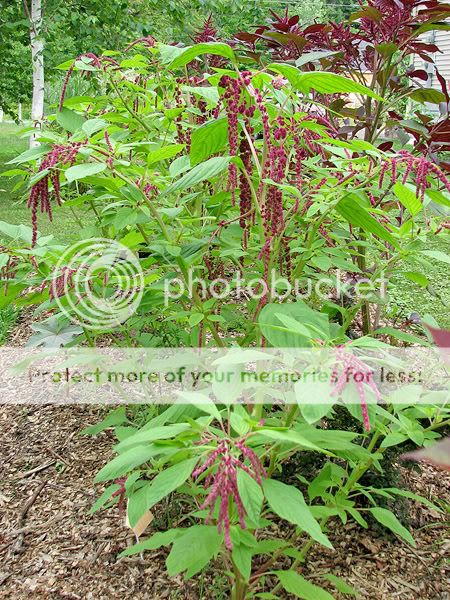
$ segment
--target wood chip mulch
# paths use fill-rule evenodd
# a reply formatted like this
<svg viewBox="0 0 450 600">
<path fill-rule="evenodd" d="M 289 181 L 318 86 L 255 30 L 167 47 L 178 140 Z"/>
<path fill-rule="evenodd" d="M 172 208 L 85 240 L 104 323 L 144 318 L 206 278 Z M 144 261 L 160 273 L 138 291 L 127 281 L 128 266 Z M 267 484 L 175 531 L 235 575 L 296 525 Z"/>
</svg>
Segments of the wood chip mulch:
<svg viewBox="0 0 450 600">
<path fill-rule="evenodd" d="M 143 558 L 117 559 L 117 554 L 134 540 L 117 509 L 90 514 L 89 509 L 101 490 L 93 488 L 92 480 L 95 474 L 111 455 L 113 440 L 109 433 L 102 433 L 94 438 L 78 435 L 84 427 L 102 419 L 102 409 L 91 406 L 0 406 L 0 598 L 15 599 L 89 600 L 122 599 L 225 600 L 220 567 L 186 582 L 180 577 L 170 579 L 165 572 L 166 549 L 146 553 Z M 360 592 L 360 597 L 375 600 L 448 600 L 450 587 L 450 543 L 449 516 L 412 503 L 411 516 L 412 531 L 418 547 L 413 549 L 387 533 L 371 528 L 365 531 L 351 521 L 346 526 L 334 521 L 329 533 L 335 549 L 314 548 L 305 567 L 305 575 L 324 587 L 319 574 L 330 572 L 343 578 Z M 410 489 L 431 499 L 450 503 L 450 475 L 427 466 L 421 474 L 406 472 Z M 330 586 L 329 591 L 341 598 Z"/>
</svg>

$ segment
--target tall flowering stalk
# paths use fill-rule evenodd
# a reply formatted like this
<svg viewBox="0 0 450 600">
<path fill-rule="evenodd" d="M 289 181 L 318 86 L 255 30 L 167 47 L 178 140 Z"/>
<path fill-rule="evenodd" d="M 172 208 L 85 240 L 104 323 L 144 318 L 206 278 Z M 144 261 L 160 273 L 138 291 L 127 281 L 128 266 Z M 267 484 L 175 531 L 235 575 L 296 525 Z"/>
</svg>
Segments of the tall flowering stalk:
<svg viewBox="0 0 450 600">
<path fill-rule="evenodd" d="M 31 187 L 27 207 L 31 209 L 32 215 L 32 247 L 35 247 L 37 236 L 37 215 L 39 204 L 41 213 L 47 213 L 49 220 L 52 221 L 52 211 L 49 188 L 51 182 L 53 186 L 53 194 L 58 206 L 61 206 L 60 185 L 60 175 L 57 165 L 73 165 L 80 148 L 85 143 L 81 142 L 70 142 L 65 145 L 55 145 L 49 153 L 45 156 L 40 165 L 38 170 L 38 174 L 43 173 L 42 177 Z"/>
<path fill-rule="evenodd" d="M 335 362 L 330 381 L 336 385 L 331 393 L 332 396 L 341 394 L 350 381 L 353 380 L 356 386 L 360 400 L 365 430 L 369 432 L 371 429 L 364 387 L 364 380 L 373 392 L 378 402 L 381 402 L 381 394 L 373 379 L 373 372 L 370 367 L 350 352 L 343 346 L 338 346 L 335 351 Z"/>
<path fill-rule="evenodd" d="M 89 65 L 99 69 L 105 70 L 109 67 L 113 66 L 118 67 L 118 63 L 110 57 L 104 56 L 99 57 L 92 53 L 87 53 L 81 55 L 76 58 L 68 70 L 64 79 L 61 93 L 58 110 L 62 111 L 68 84 L 76 65 L 77 61 L 86 60 L 87 59 Z M 81 69 L 81 74 L 89 78 L 92 71 L 88 69 Z"/>
<path fill-rule="evenodd" d="M 262 486 L 262 479 L 268 476 L 259 458 L 253 450 L 246 446 L 246 437 L 235 440 L 228 438 L 219 441 L 218 445 L 208 456 L 202 465 L 197 467 L 192 474 L 195 479 L 206 471 L 210 470 L 205 480 L 204 487 L 210 490 L 200 509 L 210 509 L 206 520 L 207 524 L 212 517 L 218 500 L 219 510 L 217 521 L 219 533 L 224 532 L 225 544 L 228 549 L 232 550 L 232 543 L 230 535 L 230 499 L 234 504 L 237 510 L 240 527 L 246 529 L 245 520 L 246 512 L 239 493 L 237 481 L 237 475 L 239 468 L 252 477 L 258 484 Z M 243 463 L 246 458 L 249 465 Z"/>
</svg>

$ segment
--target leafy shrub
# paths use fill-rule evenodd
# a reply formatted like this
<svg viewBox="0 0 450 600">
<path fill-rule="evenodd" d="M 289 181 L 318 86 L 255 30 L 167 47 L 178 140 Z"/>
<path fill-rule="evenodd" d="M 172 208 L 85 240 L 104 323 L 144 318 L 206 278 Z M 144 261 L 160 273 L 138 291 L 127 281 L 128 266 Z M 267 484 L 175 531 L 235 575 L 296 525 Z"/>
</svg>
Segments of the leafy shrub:
<svg viewBox="0 0 450 600">
<path fill-rule="evenodd" d="M 185 508 L 181 526 L 171 527 L 124 551 L 123 556 L 171 545 L 166 563 L 169 575 L 193 576 L 219 555 L 234 598 L 271 597 L 281 588 L 300 597 L 326 594 L 295 572 L 314 542 L 332 548 L 327 534 L 331 519 L 353 519 L 366 528 L 365 512 L 413 546 L 412 534 L 376 499 L 402 497 L 403 490 L 374 488 L 362 479 L 372 467 L 380 472 L 385 451 L 409 439 L 418 445 L 431 443 L 450 417 L 448 407 L 420 406 L 428 391 L 416 385 L 410 403 L 400 404 L 382 395 L 373 381 L 346 384 L 350 372 L 369 372 L 365 351 L 385 346 L 378 336 L 387 334 L 394 342 L 428 344 L 427 337 L 390 327 L 377 330 L 383 296 L 376 283 L 381 274 L 400 276 L 424 286 L 423 277 L 409 266 L 418 260 L 425 266 L 430 258 L 448 262 L 448 255 L 427 250 L 429 236 L 445 235 L 442 216 L 428 208 L 431 201 L 448 208 L 449 180 L 423 142 L 394 151 L 393 142 L 380 139 L 398 95 L 396 73 L 413 42 L 395 48 L 390 36 L 397 3 L 383 2 L 390 11 L 378 10 L 373 3 L 353 17 L 367 37 L 342 27 L 314 27 L 292 34 L 296 21 L 273 25 L 283 35 L 269 36 L 267 29 L 257 32 L 255 40 L 270 38 L 269 49 L 282 58 L 297 58 L 297 66 L 282 61 L 252 67 L 228 44 L 204 41 L 189 47 L 168 46 L 146 38 L 130 46 L 126 54 L 83 55 L 61 66 L 70 77 L 96 78 L 104 94 L 69 98 L 64 84 L 58 110 L 41 136 L 41 146 L 14 159 L 14 175 L 24 176 L 32 215 L 32 230 L 2 224 L 2 233 L 10 239 L 8 251 L 16 257 L 5 303 L 32 289 L 30 301 L 60 317 L 61 306 L 70 315 L 71 299 L 77 298 L 76 273 L 69 265 L 53 271 L 65 249 L 37 233 L 39 209 L 50 217 L 62 202 L 88 216 L 89 224 L 80 234 L 84 239 L 100 236 L 121 242 L 135 254 L 144 273 L 143 298 L 133 317 L 109 331 L 116 341 L 137 347 L 151 345 L 335 349 L 330 367 L 334 389 L 325 383 L 328 394 L 356 393 L 360 403 L 345 406 L 347 422 L 338 424 L 331 404 L 322 407 L 300 403 L 300 395 L 316 393 L 298 387 L 296 402 L 283 407 L 270 391 L 242 392 L 244 402 L 230 405 L 231 388 L 216 404 L 175 405 L 131 422 L 120 408 L 90 432 L 113 426 L 118 439 L 117 456 L 98 473 L 96 482 L 110 482 L 93 509 L 128 502 L 128 520 L 133 527 L 158 503 L 174 493 Z M 353 289 L 363 280 L 373 291 L 340 303 L 338 298 L 299 300 L 293 292 L 280 297 L 270 284 L 274 274 L 303 290 L 338 268 L 345 273 L 347 287 Z M 246 285 L 258 278 L 258 297 L 242 299 L 217 297 L 208 286 L 219 279 L 231 283 L 237 271 Z M 319 458 L 313 471 L 300 477 L 306 493 L 281 478 L 294 460 L 313 450 Z M 415 3 L 408 3 L 409 19 L 395 22 L 414 38 L 442 16 L 433 6 L 413 19 Z M 56 332 L 65 343 L 96 343 L 106 332 L 84 327 Z M 300 36 L 316 51 L 318 33 L 333 43 L 328 56 L 285 55 L 301 47 Z M 345 77 L 350 68 L 361 67 L 371 58 L 382 78 Z M 112 293 L 121 283 L 103 272 L 91 284 Z M 388 28 L 388 40 L 371 42 L 366 31 L 379 29 L 381 19 Z M 185 288 L 176 298 L 166 292 L 165 283 L 176 276 Z M 206 280 L 206 293 L 200 284 L 189 286 L 191 274 Z M 278 569 L 281 559 L 292 559 L 291 570 Z M 317 60 L 331 71 L 310 68 Z M 348 108 L 350 93 L 357 99 L 357 107 Z M 349 351 L 356 347 L 363 351 L 360 359 Z M 279 49 L 286 29 L 290 41 Z M 357 503 L 360 495 L 368 499 L 368 507 Z M 349 328 L 357 329 L 356 339 L 349 339 Z M 410 494 L 412 499 L 429 504 L 429 500 Z M 276 533 L 281 519 L 285 535 Z M 420 97 L 431 100 L 425 89 Z"/>
</svg>

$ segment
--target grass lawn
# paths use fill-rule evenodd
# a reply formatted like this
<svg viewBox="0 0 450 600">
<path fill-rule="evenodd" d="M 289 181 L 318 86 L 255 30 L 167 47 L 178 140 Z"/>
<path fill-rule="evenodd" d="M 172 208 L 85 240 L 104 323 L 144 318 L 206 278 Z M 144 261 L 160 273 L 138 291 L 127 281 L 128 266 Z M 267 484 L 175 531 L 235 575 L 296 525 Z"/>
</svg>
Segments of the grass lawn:
<svg viewBox="0 0 450 600">
<path fill-rule="evenodd" d="M 401 315 L 405 318 L 412 312 L 417 312 L 422 316 L 428 313 L 435 317 L 441 327 L 450 328 L 450 286 L 449 269 L 447 264 L 433 260 L 433 268 L 425 272 L 422 266 L 416 269 L 424 273 L 431 283 L 430 291 L 423 289 L 401 277 L 397 276 L 394 280 L 390 295 L 390 304 L 397 307 Z M 15 224 L 25 224 L 30 225 L 30 212 L 26 207 L 26 199 L 17 192 L 13 192 L 14 181 L 7 178 L 0 178 L 0 220 Z M 62 207 L 54 210 L 54 220 L 51 224 L 45 215 L 39 215 L 39 231 L 44 234 L 53 234 L 58 241 L 63 242 L 77 241 L 80 231 L 80 227 L 70 209 Z M 0 124 L 0 173 L 12 168 L 5 163 L 27 148 L 27 141 L 18 137 L 17 132 L 21 130 L 16 124 Z M 448 235 L 442 235 L 430 243 L 429 250 L 440 250 L 450 255 L 450 240 Z"/>
<path fill-rule="evenodd" d="M 26 205 L 26 198 L 21 191 L 12 191 L 18 179 L 2 177 L 0 181 L 0 220 L 17 225 L 22 223 L 31 227 L 31 219 L 30 212 Z M 53 234 L 58 241 L 63 242 L 77 241 L 80 228 L 71 211 L 62 207 L 54 210 L 54 220 L 50 223 L 46 215 L 38 215 L 38 229 L 44 235 Z M 21 139 L 17 134 L 22 128 L 12 123 L 0 123 L 0 173 L 15 168 L 15 165 L 6 165 L 8 161 L 27 149 L 28 145 L 28 139 Z"/>
</svg>

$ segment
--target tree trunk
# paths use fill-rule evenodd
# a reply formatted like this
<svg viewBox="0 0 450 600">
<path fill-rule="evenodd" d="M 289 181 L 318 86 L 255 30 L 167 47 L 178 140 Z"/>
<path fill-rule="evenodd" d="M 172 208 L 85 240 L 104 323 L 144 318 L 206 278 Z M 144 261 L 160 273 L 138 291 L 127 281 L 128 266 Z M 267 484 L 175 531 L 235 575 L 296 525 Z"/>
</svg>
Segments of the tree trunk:
<svg viewBox="0 0 450 600">
<path fill-rule="evenodd" d="M 31 114 L 33 125 L 36 130 L 40 130 L 42 125 L 44 109 L 44 58 L 43 54 L 44 44 L 41 36 L 42 24 L 42 9 L 41 0 L 31 0 L 31 11 L 28 10 L 28 0 L 25 0 L 24 4 L 30 20 L 30 37 L 32 57 L 33 77 L 33 90 Z M 30 148 L 38 145 L 36 138 L 36 133 L 30 137 Z"/>
</svg>

